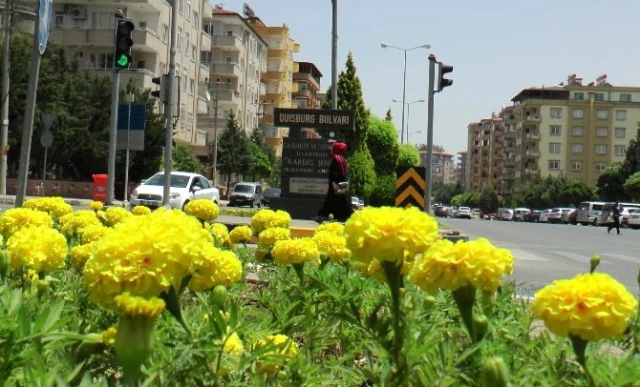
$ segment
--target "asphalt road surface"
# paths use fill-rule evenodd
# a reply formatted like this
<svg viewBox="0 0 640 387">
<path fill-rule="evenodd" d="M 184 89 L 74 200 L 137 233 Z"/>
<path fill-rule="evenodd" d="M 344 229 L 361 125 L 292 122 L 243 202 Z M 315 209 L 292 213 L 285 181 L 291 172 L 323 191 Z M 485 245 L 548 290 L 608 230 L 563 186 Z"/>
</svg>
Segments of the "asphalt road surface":
<svg viewBox="0 0 640 387">
<path fill-rule="evenodd" d="M 611 275 L 624 285 L 634 294 L 638 294 L 637 278 L 640 267 L 640 230 L 621 229 L 621 235 L 616 235 L 615 228 L 609 235 L 605 227 L 563 225 L 501 221 L 491 221 L 475 219 L 438 219 L 472 238 L 485 237 L 495 245 L 509 249 L 513 254 L 515 261 L 513 276 L 520 287 L 518 293 L 524 296 L 531 296 L 538 289 L 558 279 L 572 278 L 578 273 L 589 271 L 592 254 L 598 254 L 601 258 L 601 263 L 597 270 Z"/>
</svg>

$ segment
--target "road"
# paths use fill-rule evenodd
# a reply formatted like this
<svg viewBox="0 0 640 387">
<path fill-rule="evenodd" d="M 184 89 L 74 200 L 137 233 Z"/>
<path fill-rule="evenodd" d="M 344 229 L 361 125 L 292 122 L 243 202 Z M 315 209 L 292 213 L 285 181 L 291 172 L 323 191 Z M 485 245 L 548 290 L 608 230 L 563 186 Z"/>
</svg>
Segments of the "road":
<svg viewBox="0 0 640 387">
<path fill-rule="evenodd" d="M 640 267 L 640 230 L 621 229 L 621 235 L 616 235 L 614 229 L 611 234 L 607 234 L 607 229 L 602 227 L 562 225 L 500 221 L 490 221 L 475 219 L 439 219 L 439 220 L 473 239 L 484 236 L 495 245 L 509 249 L 515 257 L 514 277 L 520 287 L 518 294 L 530 296 L 538 289 L 558 279 L 571 278 L 578 273 L 589 271 L 591 255 L 598 254 L 601 258 L 601 263 L 597 270 L 611 275 L 624 285 L 634 294 L 638 294 L 637 278 Z"/>
</svg>

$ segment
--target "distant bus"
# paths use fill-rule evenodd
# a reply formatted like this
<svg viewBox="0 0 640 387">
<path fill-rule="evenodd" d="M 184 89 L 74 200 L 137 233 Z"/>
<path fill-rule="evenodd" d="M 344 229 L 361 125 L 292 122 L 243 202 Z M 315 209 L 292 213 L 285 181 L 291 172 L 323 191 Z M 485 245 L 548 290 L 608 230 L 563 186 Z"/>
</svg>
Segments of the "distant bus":
<svg viewBox="0 0 640 387">
<path fill-rule="evenodd" d="M 586 201 L 579 204 L 577 211 L 577 216 L 576 220 L 578 224 L 585 225 L 591 224 L 597 226 L 599 223 L 599 218 L 604 206 L 607 202 L 595 201 Z"/>
</svg>

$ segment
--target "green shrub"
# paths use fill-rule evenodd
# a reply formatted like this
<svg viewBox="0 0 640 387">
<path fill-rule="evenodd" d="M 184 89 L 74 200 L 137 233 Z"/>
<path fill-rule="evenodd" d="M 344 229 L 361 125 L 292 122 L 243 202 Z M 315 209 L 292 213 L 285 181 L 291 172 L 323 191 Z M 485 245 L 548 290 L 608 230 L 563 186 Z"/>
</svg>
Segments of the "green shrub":
<svg viewBox="0 0 640 387">
<path fill-rule="evenodd" d="M 375 183 L 374 188 L 369 201 L 369 204 L 375 206 L 395 206 L 396 188 L 395 186 L 396 182 L 396 176 L 395 172 L 390 174 L 378 175 Z"/>
<path fill-rule="evenodd" d="M 350 171 L 350 186 L 353 194 L 368 201 L 373 191 L 376 178 L 376 174 L 374 168 L 374 162 L 368 149 L 365 145 L 353 153 L 348 159 L 348 163 Z"/>
</svg>

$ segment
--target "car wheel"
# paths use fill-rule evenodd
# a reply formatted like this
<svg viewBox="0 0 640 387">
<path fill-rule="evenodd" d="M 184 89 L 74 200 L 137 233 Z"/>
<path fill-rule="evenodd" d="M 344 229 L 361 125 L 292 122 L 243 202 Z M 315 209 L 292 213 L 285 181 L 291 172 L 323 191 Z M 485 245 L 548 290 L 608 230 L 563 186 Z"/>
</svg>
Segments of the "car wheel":
<svg viewBox="0 0 640 387">
<path fill-rule="evenodd" d="M 251 202 L 250 204 L 250 208 L 254 208 L 254 202 Z"/>
<path fill-rule="evenodd" d="M 597 217 L 595 220 L 594 218 L 593 225 L 594 226 L 599 226 L 599 223 Z"/>
<path fill-rule="evenodd" d="M 235 206 L 235 202 L 231 201 L 228 203 L 228 207 L 233 207 Z"/>
<path fill-rule="evenodd" d="M 186 206 L 189 202 L 189 200 L 186 200 L 183 205 L 182 208 L 183 212 Z"/>
</svg>

